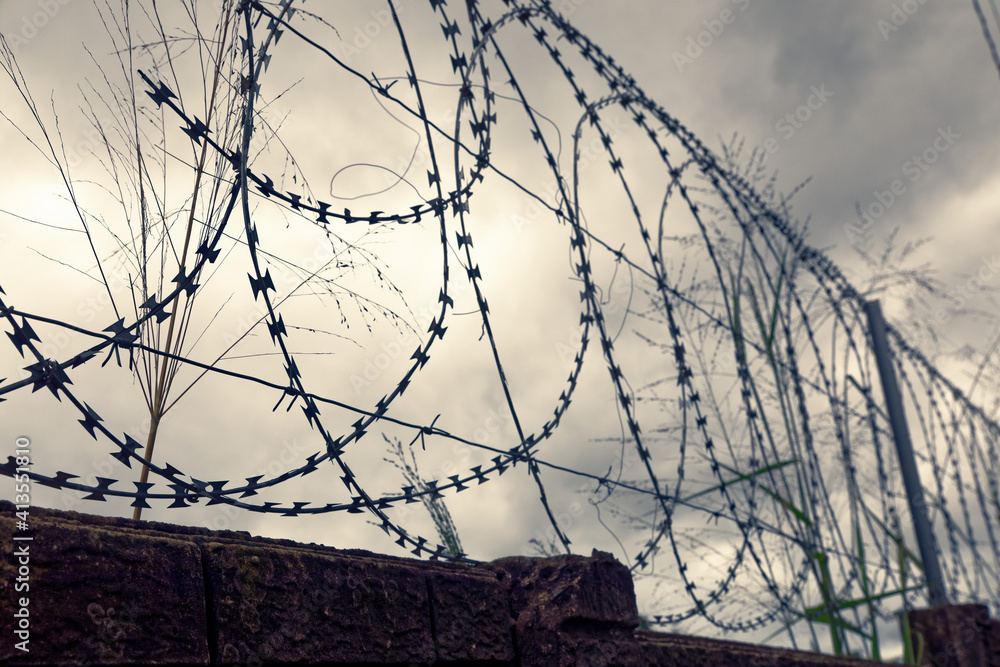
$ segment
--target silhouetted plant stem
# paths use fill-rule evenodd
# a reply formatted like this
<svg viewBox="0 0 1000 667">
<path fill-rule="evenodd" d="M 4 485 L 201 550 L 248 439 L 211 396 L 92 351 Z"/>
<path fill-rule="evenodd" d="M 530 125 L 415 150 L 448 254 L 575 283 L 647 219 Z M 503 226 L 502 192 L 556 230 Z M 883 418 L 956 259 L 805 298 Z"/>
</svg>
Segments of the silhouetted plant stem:
<svg viewBox="0 0 1000 667">
<path fill-rule="evenodd" d="M 154 397 L 150 407 L 150 428 L 144 452 L 144 461 L 151 462 L 160 421 L 165 413 L 164 407 L 168 391 L 167 386 L 167 369 L 169 361 L 165 359 L 162 364 L 155 362 L 155 367 L 158 371 Z M 199 192 L 207 154 L 208 140 L 202 140 L 200 157 L 196 172 L 191 204 L 185 234 L 185 239 L 179 263 L 178 275 L 183 276 L 186 270 L 186 261 L 193 227 Z M 206 126 L 211 123 L 218 89 L 219 77 L 230 17 L 231 6 L 227 12 L 216 60 L 211 97 L 206 114 Z M 182 290 L 179 290 L 172 300 L 170 321 L 166 340 L 162 349 L 170 351 L 172 346 L 178 307 Z M 146 483 L 149 471 L 148 463 L 144 463 L 140 475 L 140 483 Z M 141 507 L 135 506 L 132 519 L 137 520 L 141 519 Z"/>
</svg>

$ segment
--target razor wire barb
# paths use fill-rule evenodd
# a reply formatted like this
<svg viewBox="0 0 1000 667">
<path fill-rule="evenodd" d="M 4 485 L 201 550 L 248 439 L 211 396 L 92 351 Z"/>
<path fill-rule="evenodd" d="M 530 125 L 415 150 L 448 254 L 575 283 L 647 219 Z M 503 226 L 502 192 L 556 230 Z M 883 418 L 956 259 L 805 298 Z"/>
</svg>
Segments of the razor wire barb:
<svg viewBox="0 0 1000 667">
<path fill-rule="evenodd" d="M 421 78 L 427 54 L 414 52 L 399 1 L 385 3 L 404 75 L 367 75 L 339 56 L 334 35 L 314 36 L 337 24 L 290 1 L 224 3 L 216 39 L 198 37 L 217 48 L 223 105 L 200 119 L 186 102 L 168 50 L 135 73 L 130 90 L 135 139 L 128 151 L 109 152 L 108 166 L 140 156 L 132 184 L 143 218 L 118 249 L 133 251 L 138 279 L 127 281 L 133 314 L 119 313 L 109 278 L 100 273 L 116 315 L 103 331 L 10 304 L 0 287 L 0 309 L 12 347 L 30 362 L 25 379 L 0 382 L 0 402 L 30 387 L 72 404 L 91 438 L 111 443 L 121 465 L 149 469 L 156 482 L 97 477 L 92 484 L 69 472 L 31 472 L 35 483 L 78 493 L 88 500 L 128 499 L 135 508 L 223 505 L 270 515 L 365 514 L 414 556 L 466 560 L 456 537 L 442 545 L 409 530 L 392 513 L 402 506 L 472 490 L 521 465 L 528 473 L 556 549 L 571 551 L 570 528 L 552 504 L 551 475 L 583 481 L 593 512 L 619 520 L 612 532 L 638 581 L 650 582 L 656 606 L 648 612 L 650 625 L 666 626 L 697 618 L 725 631 L 746 632 L 777 624 L 796 643 L 806 637 L 816 646 L 825 623 L 837 652 L 857 644 L 864 653 L 879 621 L 921 597 L 920 563 L 911 550 L 906 507 L 862 317 L 865 298 L 824 254 L 809 246 L 783 201 L 754 188 L 752 171 L 714 153 L 655 101 L 608 55 L 545 1 L 467 2 L 465 15 L 454 15 L 445 0 L 431 0 L 421 9 L 439 25 L 451 81 Z M 340 283 L 282 258 L 257 223 L 267 210 L 284 217 L 290 226 L 313 226 L 344 248 L 334 258 L 348 268 L 376 265 L 376 257 L 346 236 L 346 231 L 433 227 L 440 245 L 440 279 L 433 315 L 401 374 L 381 398 L 366 404 L 333 396 L 300 371 L 304 361 L 289 342 L 293 332 L 313 329 L 288 317 L 291 297 L 303 287 L 332 291 Z M 183 368 L 209 382 L 227 378 L 271 393 L 274 412 L 299 406 L 318 450 L 280 474 L 210 481 L 144 454 L 135 436 L 114 431 L 71 378 L 100 361 L 147 376 L 142 389 L 153 387 L 149 362 L 172 378 Z M 950 599 L 980 602 L 1000 611 L 1000 427 L 891 326 L 889 341 L 910 412 Z M 363 87 L 393 120 L 412 123 L 427 151 L 426 197 L 411 174 L 412 155 L 403 173 L 379 167 L 418 195 L 394 209 L 342 208 L 315 196 L 299 163 L 265 115 L 261 87 L 282 88 L 266 74 L 289 43 Z M 564 236 L 580 304 L 566 380 L 551 389 L 551 417 L 541 421 L 518 392 L 527 372 L 501 353 L 510 328 L 486 300 L 492 285 L 472 236 L 489 232 L 471 210 L 492 184 L 515 193 L 547 215 Z M 512 432 L 500 448 L 395 410 L 443 348 L 460 291 L 471 299 Z M 220 363 L 243 336 L 212 361 L 199 360 L 182 346 L 164 350 L 159 326 L 192 319 L 193 300 L 237 250 L 246 251 L 250 295 L 281 369 L 279 382 L 273 374 L 230 370 Z M 193 261 L 169 281 L 164 256 L 178 256 L 169 233 L 153 243 L 161 254 L 159 288 L 146 280 L 153 217 L 167 218 L 167 203 L 156 194 L 148 161 L 188 163 L 161 144 L 142 157 L 139 121 L 164 134 L 177 123 L 194 151 L 213 156 L 203 171 L 212 200 L 200 224 Z M 471 447 L 483 458 L 461 472 L 376 493 L 348 463 L 349 455 L 364 457 L 370 432 L 392 427 L 431 450 L 447 442 Z M 559 463 L 555 441 L 590 361 L 602 359 L 621 434 L 602 440 L 613 464 Z M 531 83 L 517 73 L 526 42 L 548 59 L 574 105 L 568 169 L 559 124 L 532 100 Z M 267 502 L 253 498 L 333 465 L 348 497 L 334 502 Z M 71 331 L 89 342 L 75 353 L 47 359 L 37 329 Z M 539 160 L 548 182 L 516 175 L 508 131 Z M 302 280 L 282 298 L 269 268 L 277 261 L 294 268 Z M 391 323 L 403 319 L 393 309 L 343 288 L 362 314 L 374 310 Z M 430 106 L 449 90 L 454 126 L 436 122 Z M 607 289 L 623 274 L 632 282 L 626 307 L 616 306 Z M 4 46 L 3 68 L 35 109 L 9 48 Z M 94 240 L 71 178 L 60 169 L 89 240 Z M 280 176 L 263 165 L 265 151 L 276 146 L 284 156 Z M 610 171 L 593 176 L 594 145 Z M 623 137 L 628 130 L 642 135 L 642 153 Z M 593 202 L 597 183 L 616 195 Z M 627 131 L 614 127 L 613 113 L 625 114 Z M 123 66 L 142 50 L 128 42 Z M 9 475 L 17 465 L 11 456 L 0 468 Z M 368 330 L 379 318 L 363 314 Z"/>
</svg>

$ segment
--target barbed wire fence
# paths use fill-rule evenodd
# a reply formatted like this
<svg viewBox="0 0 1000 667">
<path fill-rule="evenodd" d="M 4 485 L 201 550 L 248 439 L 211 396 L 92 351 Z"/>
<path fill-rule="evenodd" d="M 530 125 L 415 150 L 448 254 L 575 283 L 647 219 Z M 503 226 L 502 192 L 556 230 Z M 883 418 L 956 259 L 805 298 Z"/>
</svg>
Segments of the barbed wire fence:
<svg viewBox="0 0 1000 667">
<path fill-rule="evenodd" d="M 0 309 L 12 351 L 28 362 L 25 378 L 0 381 L 0 410 L 15 410 L 22 394 L 44 390 L 79 412 L 79 426 L 124 467 L 118 475 L 89 481 L 63 470 L 33 470 L 32 481 L 98 502 L 125 499 L 135 510 L 219 505 L 272 516 L 361 514 L 414 556 L 465 560 L 455 526 L 440 542 L 405 525 L 408 504 L 441 502 L 515 476 L 518 496 L 531 493 L 549 530 L 533 543 L 545 552 L 571 552 L 606 527 L 646 595 L 644 614 L 650 626 L 669 629 L 693 619 L 725 632 L 779 632 L 794 645 L 879 656 L 879 633 L 901 608 L 926 604 L 926 589 L 864 316 L 865 297 L 805 235 L 754 160 L 741 169 L 735 152 L 718 156 L 641 89 L 633 78 L 548 2 L 470 2 L 458 13 L 443 0 L 387 2 L 373 29 L 403 75 L 368 75 L 350 64 L 361 46 L 351 33 L 339 34 L 335 11 L 286 0 L 275 2 L 182 3 L 191 17 L 216 17 L 209 35 L 192 19 L 189 32 L 165 30 L 155 9 L 101 12 L 126 82 L 93 96 L 88 116 L 100 133 L 103 168 L 116 184 L 121 220 L 116 231 L 85 202 L 58 134 L 47 127 L 7 42 L 1 64 L 39 125 L 36 146 L 60 174 L 93 256 L 93 269 L 81 272 L 101 283 L 114 314 L 100 330 L 61 314 L 16 307 L 0 288 Z M 1000 614 L 1000 426 L 891 326 L 887 336 L 903 392 L 949 600 L 985 604 Z M 268 75 L 292 51 L 368 92 L 385 114 L 421 138 L 399 169 L 372 162 L 366 168 L 386 175 L 385 187 L 359 197 L 316 196 L 309 179 L 336 182 L 347 170 L 313 176 L 286 145 L 272 105 L 298 84 Z M 247 387 L 254 420 L 295 415 L 309 424 L 316 452 L 280 471 L 208 482 L 196 467 L 175 467 L 152 454 L 160 421 L 194 385 L 225 382 Z M 541 271 L 569 258 L 571 295 L 579 300 L 570 333 L 534 344 L 540 358 L 559 358 L 563 380 L 543 385 L 530 363 L 504 351 L 532 347 L 531 323 L 499 293 L 516 288 L 528 300 L 531 288 L 491 283 L 491 225 L 516 230 L 516 245 L 537 234 L 545 256 L 515 248 L 513 262 Z M 413 418 L 405 397 L 430 393 L 444 401 L 470 398 L 423 379 L 451 345 L 487 357 L 505 423 L 490 439 L 444 428 L 446 410 Z M 196 305 L 213 284 L 238 281 L 258 315 L 216 355 L 197 352 L 188 330 L 203 323 Z M 358 349 L 345 332 L 359 321 L 368 332 L 385 328 L 398 333 L 375 372 L 327 382 L 310 373 L 302 343 Z M 423 280 L 436 277 L 434 308 L 415 316 L 406 284 L 392 280 L 392 249 L 374 250 L 367 242 L 391 243 L 404 228 L 437 245 L 433 273 L 429 251 L 413 259 Z M 83 384 L 125 369 L 141 388 L 150 423 L 145 447 L 138 433 L 116 431 L 100 407 L 101 390 Z M 374 459 L 370 441 L 408 442 L 413 466 L 400 489 L 376 489 L 356 470 Z M 279 232 L 260 221 L 277 218 L 292 229 L 318 229 L 333 250 L 312 266 L 283 254 Z M 558 441 L 567 420 L 594 418 L 570 409 L 595 395 L 621 430 L 570 444 Z M 475 451 L 463 469 L 421 480 L 416 462 L 455 445 Z M 331 502 L 293 499 L 283 493 L 309 474 L 331 475 L 344 487 Z M 333 306 L 337 325 L 320 330 L 299 297 Z M 381 296 L 367 296 L 349 276 L 371 274 Z M 184 86 L 183 58 L 197 59 L 200 82 Z M 556 76 L 522 76 L 543 55 Z M 79 348 L 47 354 L 47 342 L 68 336 Z M 133 40 L 143 16 L 162 40 Z M 436 49 L 412 26 L 438 28 Z M 174 185 L 177 172 L 195 175 L 194 187 Z M 579 527 L 584 509 L 592 513 L 591 529 Z M 551 102 L 560 86 L 571 105 Z M 11 475 L 17 463 L 11 457 L 0 468 Z M 310 136 L 321 151 L 323 127 Z M 0 287 L 19 292 L 1 272 Z"/>
</svg>

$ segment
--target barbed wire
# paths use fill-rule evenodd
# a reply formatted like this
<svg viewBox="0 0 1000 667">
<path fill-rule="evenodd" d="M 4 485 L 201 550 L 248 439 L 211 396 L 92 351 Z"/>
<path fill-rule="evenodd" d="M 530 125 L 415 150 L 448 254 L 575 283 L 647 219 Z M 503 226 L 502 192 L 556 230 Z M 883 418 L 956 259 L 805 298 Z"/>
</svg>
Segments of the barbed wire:
<svg viewBox="0 0 1000 667">
<path fill-rule="evenodd" d="M 466 4 L 465 16 L 452 15 L 446 0 L 429 0 L 452 73 L 454 124 L 449 130 L 432 121 L 429 88 L 442 82 L 422 78 L 396 3 L 386 3 L 406 71 L 403 77 L 366 76 L 293 21 L 297 2 L 226 4 L 222 16 L 233 14 L 225 82 L 236 121 L 203 121 L 185 109 L 182 91 L 164 81 L 160 67 L 138 71 L 137 87 L 155 105 L 135 114 L 177 123 L 194 147 L 215 155 L 216 212 L 203 226 L 192 267 L 181 266 L 166 290 L 131 284 L 135 317 L 120 313 L 101 331 L 0 302 L 9 341 L 28 365 L 28 378 L 0 384 L 0 398 L 44 388 L 79 411 L 81 427 L 95 440 L 113 444 L 112 456 L 128 469 L 136 462 L 158 478 L 154 483 L 99 476 L 92 485 L 67 471 L 29 473 L 38 484 L 79 493 L 87 500 L 128 499 L 134 508 L 188 508 L 200 502 L 289 517 L 343 512 L 366 515 L 415 556 L 468 560 L 394 520 L 396 507 L 471 490 L 522 464 L 531 478 L 555 545 L 571 551 L 570 531 L 552 505 L 542 470 L 593 482 L 595 509 L 607 504 L 639 546 L 628 562 L 636 577 L 667 584 L 673 594 L 649 613 L 650 624 L 665 627 L 697 616 L 725 631 L 746 632 L 776 623 L 812 627 L 835 612 L 849 618 L 858 635 L 870 634 L 889 603 L 912 604 L 923 592 L 919 560 L 907 545 L 912 543 L 887 417 L 880 406 L 863 316 L 865 298 L 823 253 L 809 246 L 783 203 L 770 200 L 641 89 L 635 80 L 546 1 Z M 367 405 L 337 398 L 307 382 L 288 340 L 296 326 L 268 268 L 276 257 L 255 222 L 264 207 L 331 234 L 355 227 L 436 226 L 442 256 L 436 309 L 399 378 L 382 397 Z M 360 82 L 379 104 L 415 122 L 428 151 L 426 199 L 406 174 L 397 174 L 418 196 L 393 210 L 342 208 L 316 198 L 292 157 L 293 186 L 256 165 L 250 141 L 267 127 L 259 114 L 260 92 L 282 36 Z M 278 394 L 271 412 L 298 405 L 320 449 L 280 474 L 203 482 L 182 468 L 145 458 L 135 436 L 113 431 L 73 385 L 73 372 L 99 361 L 139 373 L 138 358 L 198 371 L 209 380 L 225 377 Z M 924 482 L 950 598 L 1000 607 L 1000 451 L 1000 426 L 890 326 L 889 342 L 917 431 L 916 452 L 934 485 Z M 470 206 L 492 181 L 512 185 L 564 228 L 581 306 L 568 378 L 551 391 L 552 415 L 533 428 L 510 380 L 525 371 L 502 358 L 501 316 L 491 310 Z M 456 285 L 465 279 L 514 434 L 505 448 L 394 414 L 394 408 L 440 351 L 455 317 Z M 223 368 L 159 346 L 159 326 L 189 315 L 192 302 L 236 237 L 245 241 L 250 291 L 284 376 L 280 382 Z M 380 494 L 362 483 L 346 458 L 371 431 L 398 426 L 424 445 L 461 442 L 485 456 L 462 472 Z M 543 456 L 543 446 L 558 432 L 582 381 L 596 342 L 622 427 L 620 463 L 602 474 Z M 548 57 L 576 105 L 570 169 L 563 169 L 562 138 L 546 131 L 557 122 L 539 110 L 517 73 L 517 54 L 504 39 L 521 48 L 532 39 Z M 327 467 L 333 464 L 348 496 L 340 502 L 260 501 L 253 497 Z M 519 146 L 535 146 L 552 184 L 548 191 L 504 171 L 509 141 L 499 141 L 507 114 L 498 97 L 521 113 L 509 126 L 522 133 Z M 615 224 L 592 224 L 610 213 L 583 182 L 584 137 L 592 133 L 611 170 L 600 186 L 619 195 Z M 641 287 L 615 328 L 599 275 L 624 267 Z M 81 350 L 57 359 L 45 358 L 39 324 L 90 338 Z M 648 142 L 647 163 L 610 128 L 608 115 L 620 108 Z M 722 561 L 706 564 L 707 545 L 691 522 L 694 516 L 713 522 L 727 548 Z M 616 342 L 629 325 L 644 354 Z M 513 93 L 500 96 L 493 70 L 499 70 Z M 305 18 L 329 27 L 334 23 L 306 11 Z M 658 211 L 650 215 L 650 191 L 658 192 Z M 12 474 L 17 465 L 11 456 L 0 470 Z M 10 56 L 4 69 L 17 81 Z M 114 302 L 110 280 L 100 279 Z"/>
</svg>

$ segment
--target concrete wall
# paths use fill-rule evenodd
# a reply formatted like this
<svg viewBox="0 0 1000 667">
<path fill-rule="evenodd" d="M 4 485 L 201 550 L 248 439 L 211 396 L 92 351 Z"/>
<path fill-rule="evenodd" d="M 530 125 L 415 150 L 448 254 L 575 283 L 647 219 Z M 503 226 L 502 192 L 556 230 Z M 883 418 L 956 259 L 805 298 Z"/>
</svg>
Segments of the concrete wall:
<svg viewBox="0 0 1000 667">
<path fill-rule="evenodd" d="M 31 540 L 15 540 L 15 507 L 0 501 L 0 614 L 3 618 L 0 663 L 16 665 L 116 664 L 209 665 L 242 664 L 409 665 L 444 665 L 472 667 L 602 665 L 620 667 L 654 665 L 855 665 L 876 664 L 729 642 L 637 631 L 639 620 L 629 571 L 607 554 L 539 559 L 516 557 L 475 565 L 438 563 L 254 537 L 247 534 L 31 508 Z M 952 607 L 918 614 L 913 620 L 935 644 L 925 652 L 964 667 L 1000 665 L 1000 628 L 977 607 Z M 22 599 L 27 598 L 27 632 L 18 637 Z M 17 591 L 19 570 L 26 559 L 28 591 Z M 27 636 L 26 653 L 16 647 Z"/>
</svg>

